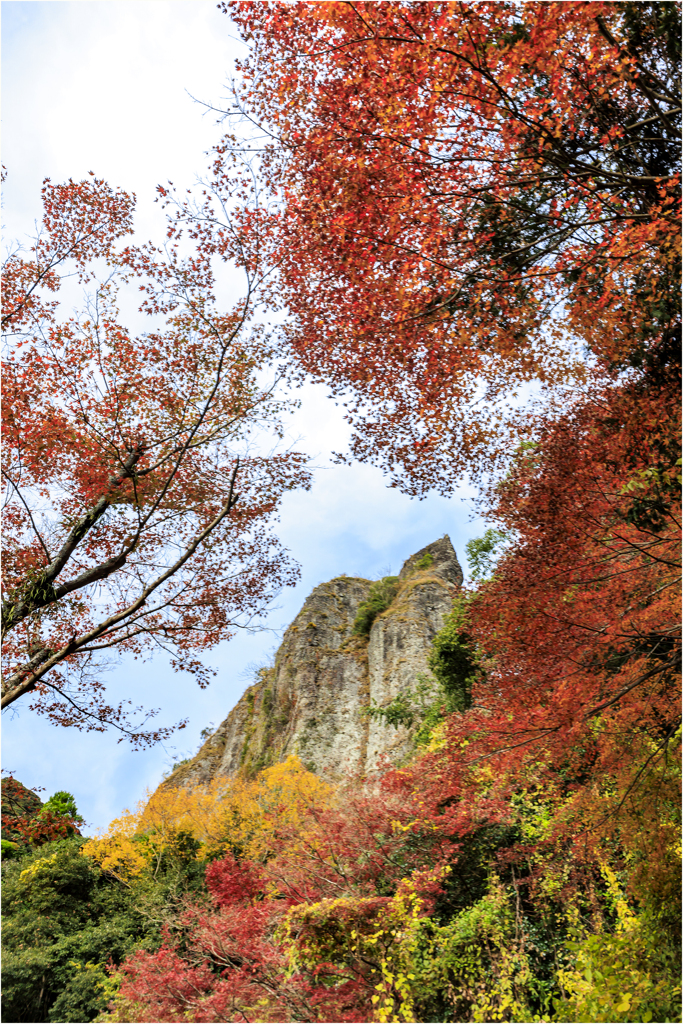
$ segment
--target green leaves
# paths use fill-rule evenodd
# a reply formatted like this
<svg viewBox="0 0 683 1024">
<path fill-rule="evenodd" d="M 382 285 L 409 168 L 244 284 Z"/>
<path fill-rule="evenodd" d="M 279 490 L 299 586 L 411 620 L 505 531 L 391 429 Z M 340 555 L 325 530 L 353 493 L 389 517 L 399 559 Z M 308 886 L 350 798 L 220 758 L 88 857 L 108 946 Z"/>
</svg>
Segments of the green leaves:
<svg viewBox="0 0 683 1024">
<path fill-rule="evenodd" d="M 501 547 L 509 536 L 509 532 L 495 528 L 487 528 L 483 536 L 466 542 L 466 555 L 470 570 L 470 575 L 473 580 L 484 581 L 493 574 L 496 562 L 501 554 Z"/>
<path fill-rule="evenodd" d="M 83 840 L 73 839 L 45 844 L 39 851 L 16 858 L 3 865 L 3 1019 L 21 1022 L 67 1021 L 92 1021 L 104 1010 L 113 993 L 104 965 L 111 959 L 118 963 L 149 930 L 149 924 L 134 910 L 128 889 L 79 853 Z"/>
<path fill-rule="evenodd" d="M 482 675 L 475 642 L 467 630 L 467 606 L 463 598 L 458 598 L 454 604 L 453 610 L 440 631 L 434 638 L 428 662 L 430 668 L 441 685 L 446 696 L 448 711 L 466 711 L 471 705 L 473 683 Z"/>
<path fill-rule="evenodd" d="M 48 812 L 58 816 L 64 816 L 83 825 L 83 818 L 79 815 L 73 795 L 66 791 L 57 791 L 45 803 L 40 813 L 42 814 Z"/>
<path fill-rule="evenodd" d="M 366 601 L 360 604 L 352 629 L 353 634 L 359 636 L 368 636 L 375 618 L 389 607 L 397 593 L 398 587 L 398 577 L 392 576 L 387 576 L 371 584 L 369 595 Z"/>
</svg>

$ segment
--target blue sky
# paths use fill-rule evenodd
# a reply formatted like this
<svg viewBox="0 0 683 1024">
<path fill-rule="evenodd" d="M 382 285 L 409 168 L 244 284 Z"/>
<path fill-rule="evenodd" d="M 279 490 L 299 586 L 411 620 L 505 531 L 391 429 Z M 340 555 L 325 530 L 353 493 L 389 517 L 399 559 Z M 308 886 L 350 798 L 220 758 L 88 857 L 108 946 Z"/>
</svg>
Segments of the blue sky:
<svg viewBox="0 0 683 1024">
<path fill-rule="evenodd" d="M 5 241 L 27 234 L 40 213 L 39 195 L 42 179 L 84 178 L 90 171 L 138 194 L 136 223 L 140 237 L 158 236 L 162 221 L 153 200 L 155 184 L 169 180 L 189 187 L 206 166 L 205 152 L 219 139 L 220 129 L 187 94 L 219 103 L 242 47 L 228 19 L 218 12 L 214 0 L 165 0 L 50 2 L 2 2 L 2 95 L 3 161 L 8 170 L 3 213 Z M 201 730 L 211 722 L 218 725 L 252 680 L 255 668 L 268 662 L 284 630 L 315 585 L 341 573 L 372 578 L 397 570 L 410 553 L 448 532 L 463 563 L 465 542 L 485 529 L 475 514 L 472 488 L 464 488 L 450 501 L 434 495 L 419 503 L 388 487 L 380 471 L 366 466 L 334 467 L 327 453 L 344 448 L 347 432 L 341 413 L 321 387 L 307 386 L 301 391 L 302 407 L 289 425 L 289 437 L 314 458 L 315 482 L 311 492 L 286 495 L 278 534 L 302 567 L 300 584 L 282 594 L 268 616 L 266 632 L 239 636 L 217 648 L 204 659 L 219 671 L 210 689 L 201 692 L 189 677 L 175 675 L 161 658 L 147 663 L 124 660 L 104 678 L 113 697 L 162 708 L 158 720 L 165 725 L 188 716 L 191 724 L 170 743 L 146 752 L 133 752 L 113 731 L 102 736 L 53 727 L 19 705 L 3 715 L 3 765 L 28 786 L 44 787 L 44 797 L 61 788 L 71 791 L 91 830 L 102 827 L 158 783 L 171 756 L 195 752 Z"/>
</svg>

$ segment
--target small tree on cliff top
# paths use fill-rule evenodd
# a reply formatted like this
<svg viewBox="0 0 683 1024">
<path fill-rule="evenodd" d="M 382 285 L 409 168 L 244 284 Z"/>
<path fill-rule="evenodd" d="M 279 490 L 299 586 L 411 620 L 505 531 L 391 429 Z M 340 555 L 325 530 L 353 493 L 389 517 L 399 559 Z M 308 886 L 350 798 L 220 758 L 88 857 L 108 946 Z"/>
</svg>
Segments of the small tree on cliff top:
<svg viewBox="0 0 683 1024">
<path fill-rule="evenodd" d="M 235 233 L 226 236 L 223 255 L 244 271 L 246 294 L 228 313 L 216 309 L 210 256 L 199 249 L 181 252 L 180 232 L 170 226 L 164 247 L 117 247 L 116 242 L 131 231 L 134 197 L 94 177 L 61 185 L 43 182 L 43 224 L 28 253 L 17 247 L 4 264 L 3 319 L 5 339 L 3 484 L 5 488 L 3 607 L 3 708 L 30 694 L 31 707 L 59 724 L 101 730 L 112 723 L 137 744 L 154 741 L 169 731 L 132 725 L 122 707 L 108 706 L 99 674 L 103 656 L 113 648 L 139 655 L 158 649 L 171 653 L 174 668 L 192 671 L 202 687 L 208 678 L 197 656 L 253 619 L 277 591 L 297 578 L 297 570 L 269 529 L 284 490 L 309 484 L 303 455 L 290 452 L 260 456 L 251 453 L 249 437 L 266 426 L 278 435 L 280 404 L 274 394 L 278 376 L 264 384 L 274 351 L 267 334 L 249 322 L 265 285 L 258 261 Z M 152 315 L 153 330 L 136 335 L 122 323 L 117 306 L 117 284 L 133 280 L 144 294 L 141 311 Z M 73 270 L 93 288 L 80 312 L 60 317 L 56 294 L 64 271 Z M 96 281 L 96 270 L 106 266 L 106 278 Z"/>
</svg>

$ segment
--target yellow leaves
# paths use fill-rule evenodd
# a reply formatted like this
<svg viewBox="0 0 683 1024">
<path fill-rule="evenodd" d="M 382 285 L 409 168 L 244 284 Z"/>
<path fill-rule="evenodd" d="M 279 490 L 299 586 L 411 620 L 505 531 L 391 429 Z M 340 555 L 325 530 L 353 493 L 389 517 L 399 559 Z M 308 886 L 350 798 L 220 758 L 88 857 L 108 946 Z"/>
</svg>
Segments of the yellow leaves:
<svg viewBox="0 0 683 1024">
<path fill-rule="evenodd" d="M 324 805 L 332 800 L 332 788 L 307 770 L 296 756 L 290 756 L 286 761 L 266 770 L 253 781 L 241 777 L 217 779 L 206 785 L 184 788 L 163 787 L 141 801 L 133 812 L 127 810 L 105 830 L 84 845 L 82 852 L 128 883 L 153 866 L 163 850 L 172 847 L 180 835 L 191 836 L 198 844 L 197 859 L 229 849 L 236 850 L 243 856 L 256 859 L 266 857 L 273 835 L 283 828 L 295 833 L 303 831 L 305 814 L 311 807 Z"/>
<path fill-rule="evenodd" d="M 287 813 L 296 815 L 302 811 L 304 807 L 330 802 L 333 794 L 333 788 L 316 775 L 308 771 L 297 756 L 291 754 L 285 761 L 274 765 L 260 774 L 257 784 L 259 791 L 259 801 L 264 810 L 273 808 L 277 801 L 287 805 Z"/>
<path fill-rule="evenodd" d="M 411 832 L 418 819 L 414 819 L 402 824 L 399 820 L 392 820 L 391 823 L 392 830 L 395 832 L 404 832 L 406 833 Z M 425 822 L 424 824 L 428 826 L 431 823 Z"/>
<path fill-rule="evenodd" d="M 36 861 L 29 867 L 25 869 L 20 873 L 19 880 L 21 885 L 28 886 L 43 872 L 56 862 L 58 856 L 56 853 L 49 857 L 40 859 Z"/>
<path fill-rule="evenodd" d="M 645 911 L 636 912 L 629 904 L 616 874 L 604 861 L 600 870 L 607 887 L 608 900 L 617 917 L 616 924 L 611 932 L 600 930 L 591 935 L 581 928 L 578 910 L 574 912 L 571 931 L 577 937 L 567 945 L 571 953 L 571 967 L 558 971 L 558 979 L 565 998 L 555 1006 L 564 1021 L 617 1021 L 648 1022 L 654 1019 L 678 1019 L 677 1004 L 681 989 L 673 989 L 664 966 L 668 952 L 662 947 L 660 925 Z"/>
<path fill-rule="evenodd" d="M 148 862 L 144 849 L 136 840 L 145 805 L 143 801 L 138 804 L 137 812 L 125 810 L 121 816 L 110 823 L 109 827 L 97 836 L 90 839 L 81 849 L 81 853 L 96 860 L 105 871 L 110 871 L 126 883 L 140 874 Z"/>
<path fill-rule="evenodd" d="M 602 876 L 606 880 L 608 893 L 613 909 L 617 914 L 616 932 L 631 932 L 638 928 L 638 920 L 635 914 L 628 904 L 616 875 L 607 863 L 603 863 L 600 868 Z"/>
<path fill-rule="evenodd" d="M 416 978 L 414 974 L 405 972 L 399 969 L 394 973 L 390 968 L 396 961 L 395 957 L 390 957 L 381 961 L 380 968 L 383 980 L 374 987 L 378 994 L 372 996 L 372 1002 L 376 1009 L 376 1020 L 382 1024 L 390 1022 L 412 1021 L 415 1019 L 414 1006 L 410 982 Z M 402 951 L 401 947 L 397 947 L 396 951 L 400 957 Z"/>
<path fill-rule="evenodd" d="M 248 856 L 255 858 L 267 856 L 270 842 L 277 834 L 287 833 L 295 843 L 311 841 L 314 827 L 309 813 L 313 810 L 331 805 L 334 793 L 333 788 L 305 768 L 297 756 L 291 754 L 284 762 L 276 764 L 262 772 L 254 782 L 248 784 L 244 796 L 256 825 L 247 845 Z"/>
<path fill-rule="evenodd" d="M 477 789 L 479 793 L 484 794 L 488 793 L 493 787 L 497 777 L 492 765 L 488 763 L 484 763 L 483 765 L 474 769 L 473 774 L 473 778 L 477 785 Z"/>
<path fill-rule="evenodd" d="M 629 1011 L 633 998 L 633 994 L 629 992 L 624 993 L 621 999 L 618 1003 L 616 1007 L 617 1011 L 621 1013 Z"/>
<path fill-rule="evenodd" d="M 445 726 L 445 722 L 438 722 L 431 731 L 429 742 L 425 747 L 426 753 L 434 753 L 444 748 L 447 743 L 447 739 Z"/>
</svg>

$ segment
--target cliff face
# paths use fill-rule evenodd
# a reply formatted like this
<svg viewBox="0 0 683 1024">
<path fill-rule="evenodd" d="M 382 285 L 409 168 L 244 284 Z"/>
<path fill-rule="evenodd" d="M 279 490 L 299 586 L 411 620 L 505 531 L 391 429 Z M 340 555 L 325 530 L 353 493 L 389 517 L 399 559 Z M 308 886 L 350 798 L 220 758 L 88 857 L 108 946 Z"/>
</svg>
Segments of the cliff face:
<svg viewBox="0 0 683 1024">
<path fill-rule="evenodd" d="M 408 752 L 411 737 L 404 727 L 395 728 L 361 714 L 371 701 L 384 706 L 401 690 L 415 683 L 420 673 L 428 674 L 427 658 L 432 640 L 450 610 L 453 598 L 462 583 L 462 571 L 447 535 L 408 558 L 399 574 L 396 594 L 390 605 L 374 619 L 368 637 L 353 635 L 352 629 L 360 604 L 369 598 L 371 581 L 343 576 L 316 587 L 286 632 L 272 668 L 261 670 L 258 678 L 192 760 L 178 767 L 163 785 L 192 785 L 220 775 L 233 775 L 240 771 L 254 772 L 295 752 L 311 770 L 337 776 L 376 771 L 384 754 L 395 762 Z"/>
</svg>

